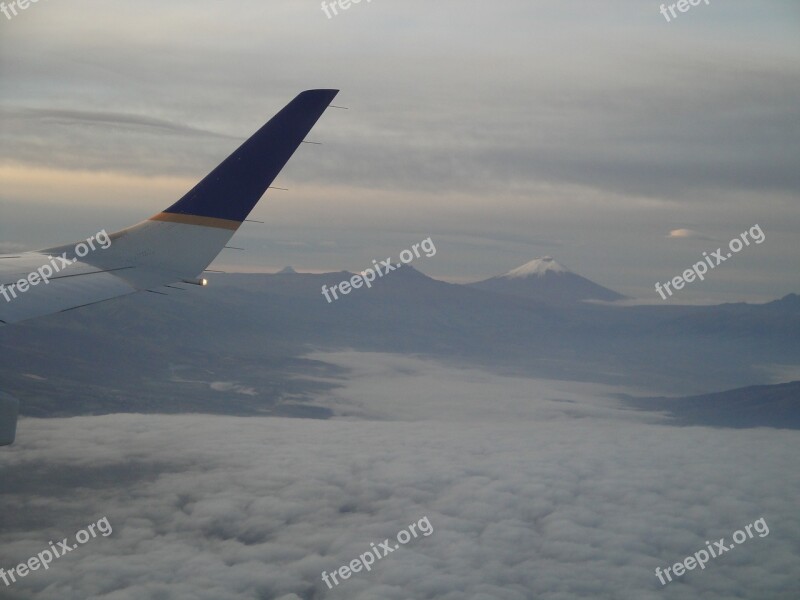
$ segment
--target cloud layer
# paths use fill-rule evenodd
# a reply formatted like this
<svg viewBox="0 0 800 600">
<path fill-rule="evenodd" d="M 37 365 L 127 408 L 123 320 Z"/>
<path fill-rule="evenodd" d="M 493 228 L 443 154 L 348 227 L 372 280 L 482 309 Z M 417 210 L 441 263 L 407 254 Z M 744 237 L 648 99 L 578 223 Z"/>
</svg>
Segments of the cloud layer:
<svg viewBox="0 0 800 600">
<path fill-rule="evenodd" d="M 345 387 L 318 400 L 343 415 L 328 421 L 291 419 L 121 415 L 21 422 L 19 445 L 3 451 L 0 565 L 8 568 L 105 515 L 115 529 L 110 537 L 97 539 L 4 592 L 12 598 L 193 599 L 455 599 L 558 600 L 569 598 L 668 599 L 795 598 L 799 587 L 792 575 L 799 556 L 800 524 L 796 508 L 800 482 L 795 466 L 800 434 L 770 430 L 730 431 L 696 427 L 676 428 L 659 418 L 622 410 L 602 395 L 609 390 L 582 385 L 508 378 L 403 357 L 345 353 L 324 358 L 354 370 Z M 435 530 L 380 561 L 371 573 L 360 573 L 330 592 L 319 578 L 425 515 Z M 763 516 L 772 533 L 752 540 L 662 589 L 653 571 L 665 567 Z"/>
</svg>

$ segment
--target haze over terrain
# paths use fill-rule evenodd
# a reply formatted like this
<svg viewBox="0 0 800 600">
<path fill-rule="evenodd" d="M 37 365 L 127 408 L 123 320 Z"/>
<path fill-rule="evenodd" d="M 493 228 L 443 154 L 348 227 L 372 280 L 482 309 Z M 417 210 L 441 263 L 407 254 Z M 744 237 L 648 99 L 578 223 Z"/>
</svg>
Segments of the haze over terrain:
<svg viewBox="0 0 800 600">
<path fill-rule="evenodd" d="M 137 296 L 0 331 L 3 347 L 16 349 L 0 367 L 0 378 L 22 399 L 24 415 L 17 445 L 6 455 L 0 499 L 8 510 L 0 520 L 0 565 L 37 551 L 43 540 L 81 527 L 86 515 L 104 514 L 118 532 L 15 588 L 13 598 L 101 597 L 133 599 L 168 593 L 175 598 L 436 598 L 477 597 L 508 598 L 609 597 L 649 598 L 736 597 L 790 598 L 794 585 L 785 565 L 797 560 L 798 519 L 794 501 L 800 485 L 794 462 L 800 423 L 799 382 L 682 401 L 645 398 L 659 390 L 722 390 L 752 381 L 778 382 L 800 358 L 800 298 L 795 295 L 764 305 L 661 307 L 566 302 L 561 305 L 435 281 L 407 265 L 380 280 L 375 287 L 328 304 L 320 293 L 322 282 L 332 286 L 349 274 L 214 275 L 210 288 Z M 754 539 L 739 555 L 670 588 L 654 591 L 652 569 L 762 516 L 782 535 Z M 344 563 L 412 518 L 429 517 L 435 531 L 359 581 L 328 591 L 318 574 Z"/>
</svg>

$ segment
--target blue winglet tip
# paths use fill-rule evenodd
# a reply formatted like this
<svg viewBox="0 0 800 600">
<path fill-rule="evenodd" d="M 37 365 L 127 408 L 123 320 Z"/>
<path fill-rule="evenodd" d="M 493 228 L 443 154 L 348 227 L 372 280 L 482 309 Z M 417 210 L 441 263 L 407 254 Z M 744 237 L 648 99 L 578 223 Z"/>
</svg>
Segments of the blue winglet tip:
<svg viewBox="0 0 800 600">
<path fill-rule="evenodd" d="M 180 200 L 164 212 L 170 214 L 212 218 L 241 224 L 277 176 L 338 93 L 337 89 L 313 89 L 301 92 L 286 106 Z"/>
</svg>

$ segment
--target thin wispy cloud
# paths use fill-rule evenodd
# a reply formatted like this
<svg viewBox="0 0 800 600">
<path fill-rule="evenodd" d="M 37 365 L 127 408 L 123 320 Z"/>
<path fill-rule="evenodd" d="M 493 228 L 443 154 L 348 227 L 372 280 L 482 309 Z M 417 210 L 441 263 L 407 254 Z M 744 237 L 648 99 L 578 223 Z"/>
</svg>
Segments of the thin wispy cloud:
<svg viewBox="0 0 800 600">
<path fill-rule="evenodd" d="M 685 240 L 686 239 L 693 239 L 711 241 L 714 239 L 700 232 L 691 229 L 683 228 L 671 230 L 666 237 L 673 239 Z"/>
</svg>

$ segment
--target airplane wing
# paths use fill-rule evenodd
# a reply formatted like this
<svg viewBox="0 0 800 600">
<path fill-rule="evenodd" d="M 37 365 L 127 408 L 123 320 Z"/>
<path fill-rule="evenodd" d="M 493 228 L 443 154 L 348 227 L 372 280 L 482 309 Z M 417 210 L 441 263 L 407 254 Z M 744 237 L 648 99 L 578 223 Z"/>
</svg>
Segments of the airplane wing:
<svg viewBox="0 0 800 600">
<path fill-rule="evenodd" d="M 76 243 L 17 255 L 0 255 L 0 327 L 51 314 L 67 311 L 177 282 L 204 284 L 203 273 L 239 228 L 339 91 L 319 89 L 302 92 L 216 168 L 172 206 L 141 223 L 112 234 L 102 231 Z M 13 412 L 16 425 L 16 407 L 13 400 L 0 396 L 0 446 L 13 440 L 13 430 L 2 426 Z"/>
</svg>

